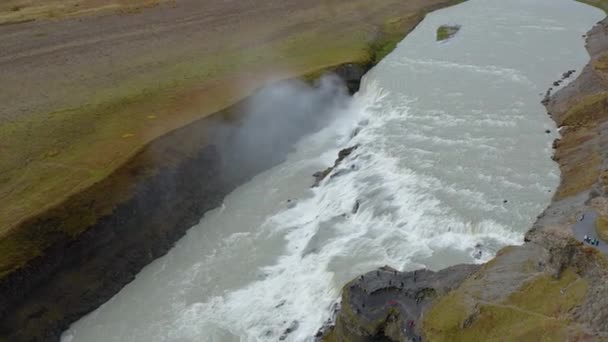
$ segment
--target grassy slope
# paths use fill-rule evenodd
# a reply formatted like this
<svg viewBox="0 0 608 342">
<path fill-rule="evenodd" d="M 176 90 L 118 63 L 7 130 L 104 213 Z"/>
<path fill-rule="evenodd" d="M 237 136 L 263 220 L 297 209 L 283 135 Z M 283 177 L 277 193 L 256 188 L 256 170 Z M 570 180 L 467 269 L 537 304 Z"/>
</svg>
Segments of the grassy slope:
<svg viewBox="0 0 608 342">
<path fill-rule="evenodd" d="M 563 316 L 582 301 L 587 291 L 587 283 L 571 270 L 567 270 L 558 280 L 547 275 L 538 277 L 528 282 L 504 301 L 496 303 L 488 302 L 479 306 L 473 320 L 467 325 L 467 318 L 463 295 L 458 290 L 453 292 L 438 302 L 425 316 L 424 327 L 428 339 L 434 341 L 478 341 L 519 340 L 523 341 L 560 340 L 566 336 L 565 330 L 571 328 L 571 323 Z M 566 289 L 562 295 L 560 289 Z"/>
<path fill-rule="evenodd" d="M 578 1 L 601 9 L 608 13 L 608 0 L 576 0 Z"/>
<path fill-rule="evenodd" d="M 157 5 L 161 2 L 165 2 L 168 0 L 111 0 L 107 1 L 99 0 L 5 0 L 0 3 L 0 25 L 5 24 L 25 22 L 40 19 L 52 19 L 95 14 L 107 11 L 115 11 L 119 13 L 129 13 Z"/>
<path fill-rule="evenodd" d="M 109 89 L 98 89 L 94 98 L 82 99 L 83 105 L 29 115 L 25 119 L 13 121 L 0 126 L 0 150 L 8 150 L 7 158 L 0 158 L 0 226 L 0 275 L 5 275 L 39 254 L 52 242 L 56 231 L 32 232 L 16 229 L 18 223 L 59 204 L 73 194 L 78 193 L 107 177 L 154 138 L 224 108 L 252 92 L 256 87 L 276 79 L 318 73 L 321 69 L 348 62 L 375 62 L 391 51 L 406 31 L 414 27 L 424 15 L 418 11 L 395 12 L 395 6 L 403 6 L 399 0 L 385 0 L 380 4 L 359 0 L 355 1 L 334 2 L 333 6 L 338 10 L 341 21 L 334 24 L 335 18 L 321 15 L 326 8 L 310 8 L 305 11 L 290 14 L 289 22 L 306 24 L 305 29 L 293 31 L 259 45 L 243 47 L 237 45 L 200 58 L 171 61 L 163 64 L 152 73 L 139 76 Z M 69 218 L 81 222 L 67 223 L 53 229 L 74 236 L 80 233 L 84 223 L 94 222 L 95 217 Z M 103 215 L 112 210 L 112 202 L 107 207 L 97 208 L 96 215 Z M 424 6 L 461 2 L 446 0 L 438 0 Z M 367 16 L 366 21 L 358 20 L 356 14 L 364 12 Z M 269 31 L 281 28 L 270 26 Z M 279 74 L 275 70 L 288 70 Z M 233 37 L 221 37 L 228 40 Z"/>
<path fill-rule="evenodd" d="M 537 265 L 540 255 L 528 247 L 507 247 L 499 252 L 497 257 L 484 266 L 455 290 L 436 301 L 423 317 L 422 329 L 427 339 L 433 341 L 540 341 L 566 340 L 566 336 L 573 337 L 584 333 L 584 328 L 572 321 L 572 309 L 581 304 L 587 295 L 589 288 L 589 281 L 579 274 L 584 272 L 576 266 L 571 266 L 563 270 L 557 279 L 550 274 L 539 270 Z"/>
</svg>

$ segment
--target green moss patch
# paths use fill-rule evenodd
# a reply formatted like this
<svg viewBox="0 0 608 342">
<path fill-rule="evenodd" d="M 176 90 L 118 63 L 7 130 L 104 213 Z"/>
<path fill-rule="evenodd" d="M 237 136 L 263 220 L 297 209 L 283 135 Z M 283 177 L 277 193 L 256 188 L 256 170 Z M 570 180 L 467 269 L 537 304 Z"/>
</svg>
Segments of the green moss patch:
<svg viewBox="0 0 608 342">
<path fill-rule="evenodd" d="M 439 41 L 443 41 L 451 38 L 455 36 L 459 31 L 461 27 L 457 25 L 442 25 L 437 29 L 436 36 L 436 40 Z"/>
</svg>

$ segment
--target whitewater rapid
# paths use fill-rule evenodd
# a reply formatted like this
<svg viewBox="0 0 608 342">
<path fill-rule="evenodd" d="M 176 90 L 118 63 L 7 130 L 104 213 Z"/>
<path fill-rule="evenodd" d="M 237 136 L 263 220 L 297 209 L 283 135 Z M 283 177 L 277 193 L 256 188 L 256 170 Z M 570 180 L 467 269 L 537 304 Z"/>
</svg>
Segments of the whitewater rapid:
<svg viewBox="0 0 608 342">
<path fill-rule="evenodd" d="M 568 69 L 580 70 L 588 60 L 582 35 L 604 15 L 599 10 L 568 0 L 474 0 L 430 14 L 395 50 L 363 79 L 361 91 L 346 103 L 335 105 L 330 123 L 317 132 L 302 139 L 284 163 L 262 173 L 230 194 L 221 207 L 207 213 L 167 255 L 145 268 L 134 281 L 102 307 L 74 324 L 63 336 L 62 341 L 185 341 L 277 341 L 283 334 L 286 341 L 311 341 L 318 328 L 330 317 L 332 305 L 338 301 L 341 285 L 359 274 L 385 264 L 404 271 L 423 267 L 437 269 L 456 264 L 488 261 L 502 246 L 522 243 L 523 234 L 548 204 L 559 179 L 559 171 L 550 158 L 552 140 L 558 136 L 555 127 L 540 103 L 545 90 Z M 339 150 L 356 145 L 360 146 L 318 187 L 311 189 L 312 174 L 333 164 Z M 435 41 L 435 30 L 442 24 L 458 24 L 463 28 L 453 39 L 440 43 Z M 481 250 L 481 260 L 472 256 Z"/>
</svg>

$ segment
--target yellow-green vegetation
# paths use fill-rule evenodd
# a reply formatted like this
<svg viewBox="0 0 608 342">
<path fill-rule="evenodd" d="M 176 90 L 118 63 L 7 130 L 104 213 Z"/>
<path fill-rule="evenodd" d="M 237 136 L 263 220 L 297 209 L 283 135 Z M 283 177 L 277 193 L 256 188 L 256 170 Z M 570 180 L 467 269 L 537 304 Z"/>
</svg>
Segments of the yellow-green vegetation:
<svg viewBox="0 0 608 342">
<path fill-rule="evenodd" d="M 562 175 L 562 179 L 556 195 L 558 199 L 575 195 L 581 192 L 589 190 L 597 181 L 600 174 L 602 159 L 597 144 L 593 143 L 593 139 L 598 139 L 594 129 L 590 128 L 580 128 L 573 132 L 569 132 L 562 139 L 556 152 L 556 157 L 558 158 Z"/>
<path fill-rule="evenodd" d="M 600 123 L 608 119 L 608 93 L 601 92 L 577 99 L 567 112 L 559 118 L 559 125 L 568 125 L 568 130 L 557 146 L 555 157 L 559 161 L 562 174 L 562 182 L 558 190 L 557 198 L 564 198 L 587 190 L 598 181 L 600 175 L 602 159 L 599 147 L 597 128 Z"/>
<path fill-rule="evenodd" d="M 608 13 L 608 0 L 576 0 L 578 1 L 595 7 L 599 8 Z"/>
<path fill-rule="evenodd" d="M 586 96 L 575 103 L 566 113 L 561 119 L 561 123 L 568 126 L 575 127 L 592 124 L 597 124 L 599 120 L 602 120 L 608 118 L 608 93 L 604 92 Z"/>
<path fill-rule="evenodd" d="M 0 276 L 7 274 L 39 255 L 56 240 L 65 236 L 73 237 L 112 209 L 116 203 L 109 200 L 95 203 L 95 210 L 82 209 L 83 203 L 74 203 L 79 215 L 69 216 L 63 207 L 58 215 L 64 223 L 46 227 L 44 231 L 24 231 L 19 224 L 53 208 L 61 208 L 78 194 L 103 181 L 155 138 L 224 108 L 250 94 L 257 88 L 272 81 L 296 76 L 318 74 L 320 70 L 344 63 L 374 63 L 387 54 L 401 38 L 421 20 L 424 12 L 461 1 L 439 0 L 402 3 L 397 0 L 386 0 L 381 3 L 358 0 L 331 3 L 332 10 L 340 15 L 327 15 L 327 5 L 306 6 L 291 13 L 288 18 L 254 21 L 217 37 L 224 42 L 219 49 L 201 50 L 187 41 L 176 49 L 167 49 L 120 60 L 120 64 L 136 70 L 151 65 L 144 73 L 134 73 L 132 77 L 99 88 L 83 87 L 73 81 L 67 93 L 54 99 L 67 105 L 31 113 L 0 123 L 0 199 L 3 204 L 0 208 Z M 79 3 L 78 8 L 100 8 L 108 4 L 131 5 L 137 3 L 154 4 L 158 1 L 50 1 L 46 2 L 12 0 L 1 4 L 0 15 L 15 12 L 39 14 L 52 7 L 68 9 L 69 5 Z M 106 71 L 105 66 L 98 71 L 91 60 L 85 71 L 93 74 Z M 150 35 L 154 41 L 158 30 L 150 33 L 138 32 L 138 43 Z M 254 38 L 272 36 L 255 44 L 250 43 Z M 65 75 L 79 74 L 83 70 L 77 69 Z M 66 11 L 69 15 L 81 13 Z"/>
<path fill-rule="evenodd" d="M 604 241 L 608 241 L 608 217 L 602 216 L 601 216 L 596 219 L 595 225 L 596 231 L 600 239 Z"/>
<path fill-rule="evenodd" d="M 558 280 L 546 274 L 538 276 L 524 284 L 519 290 L 509 296 L 506 300 L 496 303 L 483 301 L 477 298 L 468 298 L 463 289 L 459 288 L 439 300 L 426 314 L 423 323 L 423 330 L 428 340 L 433 341 L 544 341 L 563 340 L 565 331 L 576 332 L 577 327 L 571 325 L 567 314 L 574 307 L 581 304 L 587 292 L 588 285 L 586 280 L 580 277 L 571 269 L 565 269 Z M 477 307 L 472 309 L 472 302 L 477 302 Z"/>
<path fill-rule="evenodd" d="M 369 45 L 368 52 L 370 62 L 374 64 L 378 62 L 392 52 L 403 37 L 403 32 L 412 28 L 412 23 L 417 23 L 423 19 L 424 15 L 420 13 L 416 13 L 409 16 L 394 18 L 386 21 L 382 27 L 381 34 Z"/>
<path fill-rule="evenodd" d="M 318 68 L 322 69 L 349 59 L 361 60 L 366 58 L 364 42 L 338 38 L 337 43 L 303 36 L 301 43 L 307 46 L 314 44 L 324 53 L 306 53 L 311 50 L 291 42 L 259 47 L 253 50 L 248 59 L 228 54 L 217 56 L 217 60 L 204 60 L 173 65 L 155 75 L 125 84 L 106 92 L 102 92 L 84 106 L 35 115 L 27 119 L 0 126 L 3 147 L 15 152 L 0 160 L 0 184 L 10 185 L 9 196 L 0 210 L 0 233 L 6 230 L 13 220 L 28 216 L 32 211 L 54 204 L 49 199 L 61 199 L 60 195 L 78 191 L 104 178 L 153 138 L 173 129 L 180 127 L 206 114 L 215 112 L 249 94 L 264 80 L 263 75 L 251 75 L 251 82 L 229 76 L 233 73 L 242 72 L 257 65 L 270 67 L 264 64 L 278 64 L 287 62 L 276 57 L 256 54 L 256 50 L 280 51 L 291 56 L 288 62 L 295 72 L 304 74 Z M 240 94 L 235 94 L 233 82 L 238 82 Z M 254 56 L 262 56 L 265 60 L 257 61 Z M 214 82 L 215 77 L 227 77 Z M 27 172 L 23 173 L 22 166 L 27 166 Z M 212 80 L 198 83 L 208 77 Z M 159 80 L 154 84 L 152 77 Z M 37 136 L 37 132 L 46 132 Z"/>
<path fill-rule="evenodd" d="M 169 0 L 5 0 L 0 3 L 0 24 L 20 23 L 40 19 L 52 19 L 95 14 L 106 11 L 117 11 L 121 13 L 128 13 L 155 6 Z"/>
<path fill-rule="evenodd" d="M 511 295 L 505 304 L 514 306 L 522 310 L 536 313 L 545 316 L 557 318 L 564 314 L 577 305 L 581 304 L 584 297 L 587 291 L 587 280 L 578 276 L 572 269 L 565 269 L 557 279 L 547 274 L 542 275 L 525 284 L 520 290 Z"/>
<path fill-rule="evenodd" d="M 334 329 L 330 329 L 321 337 L 322 342 L 337 342 L 335 330 Z"/>
<path fill-rule="evenodd" d="M 425 314 L 423 322 L 423 329 L 426 334 L 427 339 L 434 341 L 441 336 L 457 336 L 461 330 L 461 326 L 468 316 L 468 308 L 465 303 L 462 293 L 458 291 L 453 291 L 439 299 L 437 303 Z"/>
<path fill-rule="evenodd" d="M 441 25 L 437 30 L 436 35 L 436 40 L 439 41 L 443 41 L 453 37 L 460 29 L 460 26 Z"/>
<path fill-rule="evenodd" d="M 606 192 L 608 191 L 608 170 L 604 170 L 600 175 L 600 184 L 602 188 L 603 191 Z"/>
<path fill-rule="evenodd" d="M 604 54 L 599 57 L 591 62 L 591 63 L 594 68 L 595 69 L 602 74 L 606 73 L 608 70 L 608 55 Z"/>
</svg>

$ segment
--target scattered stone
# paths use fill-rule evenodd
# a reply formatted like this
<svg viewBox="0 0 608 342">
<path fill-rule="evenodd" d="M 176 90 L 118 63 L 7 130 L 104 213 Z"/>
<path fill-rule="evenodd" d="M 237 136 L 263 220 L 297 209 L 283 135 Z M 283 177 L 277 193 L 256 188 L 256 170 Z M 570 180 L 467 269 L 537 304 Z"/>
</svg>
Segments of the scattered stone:
<svg viewBox="0 0 608 342">
<path fill-rule="evenodd" d="M 360 203 L 359 200 L 356 200 L 351 212 L 353 213 L 351 214 L 356 214 L 358 211 L 360 207 Z"/>
<path fill-rule="evenodd" d="M 282 341 L 286 339 L 290 333 L 291 334 L 294 331 L 298 329 L 299 325 L 299 322 L 297 321 L 293 321 L 290 325 L 283 333 L 279 339 L 280 340 Z"/>
</svg>

